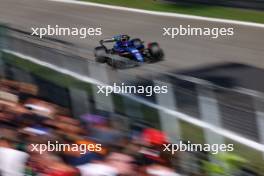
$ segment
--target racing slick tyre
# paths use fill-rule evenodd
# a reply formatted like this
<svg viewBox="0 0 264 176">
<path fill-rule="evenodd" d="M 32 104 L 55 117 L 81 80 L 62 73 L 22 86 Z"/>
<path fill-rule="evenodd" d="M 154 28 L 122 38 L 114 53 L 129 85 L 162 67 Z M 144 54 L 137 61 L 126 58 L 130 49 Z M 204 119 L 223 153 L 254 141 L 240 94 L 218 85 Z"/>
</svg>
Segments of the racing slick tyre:
<svg viewBox="0 0 264 176">
<path fill-rule="evenodd" d="M 106 47 L 98 46 L 100 47 L 96 47 L 94 51 L 95 58 L 96 62 L 101 63 L 106 63 L 107 59 L 106 55 L 107 53 L 106 49 L 104 48 Z"/>
<path fill-rule="evenodd" d="M 158 43 L 150 43 L 148 46 L 149 53 L 151 57 L 151 62 L 156 62 L 162 60 L 164 56 L 164 54 L 163 50 L 159 47 Z"/>
</svg>

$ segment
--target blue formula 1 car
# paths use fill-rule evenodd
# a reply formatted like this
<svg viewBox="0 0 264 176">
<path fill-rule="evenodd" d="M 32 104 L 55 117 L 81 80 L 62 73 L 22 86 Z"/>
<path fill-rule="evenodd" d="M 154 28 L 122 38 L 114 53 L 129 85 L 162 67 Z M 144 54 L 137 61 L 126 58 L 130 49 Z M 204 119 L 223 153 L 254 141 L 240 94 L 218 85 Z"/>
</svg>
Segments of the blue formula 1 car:
<svg viewBox="0 0 264 176">
<path fill-rule="evenodd" d="M 159 47 L 158 43 L 154 42 L 153 43 L 149 43 L 147 47 L 145 47 L 144 42 L 137 38 L 133 39 L 132 39 L 127 35 L 117 35 L 110 39 L 105 39 L 100 41 L 100 46 L 96 47 L 94 51 L 95 57 L 96 62 L 102 63 L 106 63 L 115 68 L 122 68 L 133 67 L 139 65 L 141 64 L 139 63 L 146 63 L 146 62 L 150 63 L 157 62 L 163 60 L 164 54 L 163 50 Z M 114 43 L 114 44 L 110 50 L 106 46 L 107 43 Z"/>
</svg>

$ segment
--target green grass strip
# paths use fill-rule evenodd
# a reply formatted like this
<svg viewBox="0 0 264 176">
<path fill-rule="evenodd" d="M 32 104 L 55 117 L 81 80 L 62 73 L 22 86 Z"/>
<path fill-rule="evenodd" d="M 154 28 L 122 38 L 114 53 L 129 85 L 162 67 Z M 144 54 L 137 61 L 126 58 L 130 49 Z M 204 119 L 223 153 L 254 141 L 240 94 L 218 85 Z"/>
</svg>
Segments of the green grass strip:
<svg viewBox="0 0 264 176">
<path fill-rule="evenodd" d="M 163 2 L 152 0 L 81 0 L 83 1 L 99 3 L 111 5 L 115 5 L 120 6 L 141 9 L 155 11 L 165 12 L 169 12 L 185 14 L 200 16 L 227 19 L 243 21 L 260 23 L 264 23 L 264 12 L 262 11 L 244 9 L 227 7 L 217 6 L 202 5 L 194 4 L 189 5 L 185 4 L 175 4 Z"/>
</svg>

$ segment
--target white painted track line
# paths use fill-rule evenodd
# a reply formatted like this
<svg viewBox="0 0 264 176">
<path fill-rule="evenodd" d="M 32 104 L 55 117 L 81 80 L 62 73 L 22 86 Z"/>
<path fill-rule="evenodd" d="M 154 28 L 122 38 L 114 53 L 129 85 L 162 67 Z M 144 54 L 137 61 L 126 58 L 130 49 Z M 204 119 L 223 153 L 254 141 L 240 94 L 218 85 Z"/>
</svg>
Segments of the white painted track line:
<svg viewBox="0 0 264 176">
<path fill-rule="evenodd" d="M 176 13 L 162 12 L 146 10 L 132 8 L 117 6 L 101 4 L 97 3 L 80 1 L 74 0 L 46 0 L 48 1 L 65 3 L 72 4 L 88 6 L 98 7 L 110 9 L 117 10 L 132 12 L 140 13 L 145 14 L 161 16 L 188 19 L 198 20 L 212 22 L 222 23 L 239 25 L 255 27 L 264 28 L 264 24 L 251 22 L 246 22 L 242 21 L 225 19 L 215 18 L 206 17 L 191 15 L 182 14 Z"/>
</svg>

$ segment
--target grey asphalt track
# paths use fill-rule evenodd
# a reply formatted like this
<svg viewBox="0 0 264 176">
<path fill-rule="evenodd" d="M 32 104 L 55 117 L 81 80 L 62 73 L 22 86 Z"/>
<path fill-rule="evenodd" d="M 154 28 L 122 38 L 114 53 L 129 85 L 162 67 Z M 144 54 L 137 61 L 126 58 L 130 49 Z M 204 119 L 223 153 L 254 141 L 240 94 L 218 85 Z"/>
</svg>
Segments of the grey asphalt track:
<svg viewBox="0 0 264 176">
<path fill-rule="evenodd" d="M 68 4 L 57 2 L 52 2 L 44 0 L 0 0 L 0 23 L 6 23 L 10 25 L 31 32 L 30 27 L 43 27 L 49 25 L 58 25 L 62 27 L 101 27 L 103 32 L 103 36 L 91 37 L 84 39 L 69 37 L 56 37 L 75 44 L 83 48 L 87 49 L 87 58 L 93 59 L 92 49 L 98 45 L 98 41 L 103 38 L 112 36 L 119 33 L 125 33 L 135 37 L 139 37 L 146 41 L 158 41 L 165 50 L 166 57 L 166 61 L 161 63 L 144 67 L 149 67 L 155 70 L 166 71 L 190 68 L 207 65 L 213 63 L 221 63 L 227 61 L 231 62 L 246 63 L 260 68 L 264 68 L 264 63 L 263 59 L 264 53 L 264 28 L 218 23 L 172 17 L 164 17 L 138 13 L 107 9 L 99 7 L 94 7 Z M 234 36 L 224 37 L 220 37 L 217 39 L 212 39 L 208 37 L 196 37 L 192 36 L 186 37 L 177 37 L 174 39 L 162 36 L 163 32 L 163 27 L 176 27 L 180 25 L 190 25 L 193 27 L 233 27 L 235 32 Z"/>
</svg>

